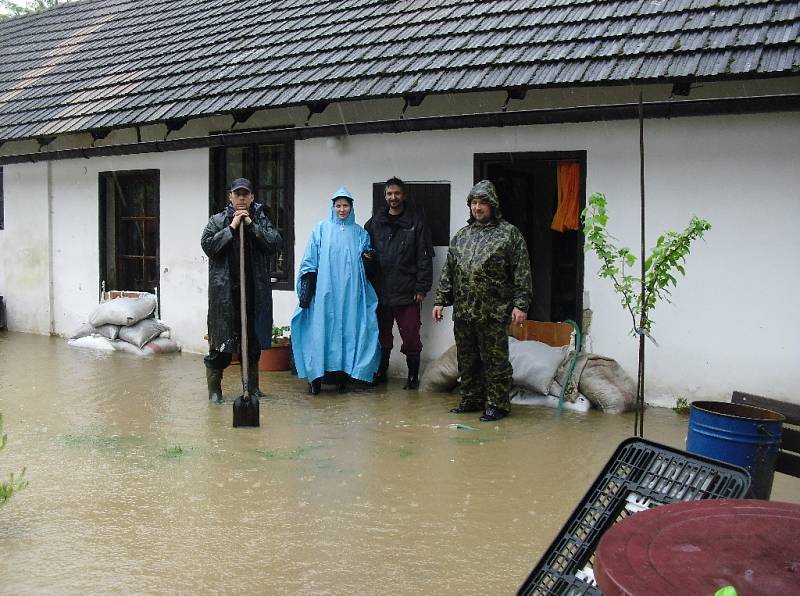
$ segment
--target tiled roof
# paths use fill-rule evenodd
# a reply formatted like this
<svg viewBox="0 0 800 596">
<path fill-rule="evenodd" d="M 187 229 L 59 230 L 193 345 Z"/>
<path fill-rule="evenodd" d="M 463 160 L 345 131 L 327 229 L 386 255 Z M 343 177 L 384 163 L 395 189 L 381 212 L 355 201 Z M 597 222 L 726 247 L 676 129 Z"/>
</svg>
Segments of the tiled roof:
<svg viewBox="0 0 800 596">
<path fill-rule="evenodd" d="M 800 71 L 800 0 L 666 0 L 303 0 L 85 0 L 0 24 L 0 140 L 30 138 L 253 109 L 328 101 L 446 92 L 667 81 L 684 78 L 707 80 L 792 75 Z"/>
</svg>

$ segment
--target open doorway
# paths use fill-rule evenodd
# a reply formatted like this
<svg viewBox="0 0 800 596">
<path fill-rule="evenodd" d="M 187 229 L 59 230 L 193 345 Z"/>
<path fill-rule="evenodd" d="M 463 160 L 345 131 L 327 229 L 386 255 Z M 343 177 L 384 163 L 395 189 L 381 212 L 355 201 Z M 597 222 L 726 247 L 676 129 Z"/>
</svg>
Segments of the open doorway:
<svg viewBox="0 0 800 596">
<path fill-rule="evenodd" d="M 158 293 L 159 283 L 159 170 L 135 170 L 104 172 L 99 173 L 99 231 L 100 283 L 105 285 L 105 290 L 128 290 Z"/>
<path fill-rule="evenodd" d="M 559 164 L 577 163 L 578 211 L 582 210 L 585 205 L 586 152 L 577 152 L 476 154 L 474 164 L 474 182 L 484 179 L 491 180 L 496 186 L 500 200 L 500 207 L 504 217 L 519 228 L 524 236 L 530 253 L 533 276 L 533 301 L 528 313 L 528 319 L 554 322 L 572 319 L 580 324 L 582 320 L 583 274 L 583 233 L 578 229 L 566 229 L 558 232 L 551 228 L 559 203 Z"/>
</svg>

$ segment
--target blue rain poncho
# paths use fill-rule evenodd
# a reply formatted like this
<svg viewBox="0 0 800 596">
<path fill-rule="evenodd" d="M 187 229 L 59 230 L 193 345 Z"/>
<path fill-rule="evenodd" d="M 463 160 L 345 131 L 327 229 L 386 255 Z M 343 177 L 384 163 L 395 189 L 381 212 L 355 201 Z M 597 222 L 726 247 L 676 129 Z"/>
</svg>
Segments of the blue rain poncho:
<svg viewBox="0 0 800 596">
<path fill-rule="evenodd" d="M 316 290 L 309 307 L 305 309 L 297 308 L 291 321 L 293 350 L 298 376 L 310 381 L 321 377 L 327 372 L 342 371 L 354 378 L 371 383 L 379 364 L 378 330 L 376 313 L 377 295 L 365 275 L 362 253 L 371 248 L 368 233 L 355 222 L 353 209 L 345 220 L 339 219 L 332 204 L 329 219 L 319 222 L 313 230 L 298 271 L 297 284 L 298 291 L 301 277 L 308 272 L 317 271 Z M 352 194 L 342 186 L 332 197 L 332 203 L 339 197 L 349 198 L 352 203 Z"/>
</svg>

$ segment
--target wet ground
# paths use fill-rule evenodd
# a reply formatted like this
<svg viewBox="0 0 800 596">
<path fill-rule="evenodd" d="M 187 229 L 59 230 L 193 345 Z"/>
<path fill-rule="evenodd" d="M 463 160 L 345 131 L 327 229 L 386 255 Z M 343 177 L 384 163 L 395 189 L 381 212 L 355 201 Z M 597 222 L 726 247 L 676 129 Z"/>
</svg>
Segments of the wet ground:
<svg viewBox="0 0 800 596">
<path fill-rule="evenodd" d="M 385 388 L 340 395 L 329 391 L 315 397 L 305 395 L 305 384 L 287 373 L 265 373 L 260 429 L 232 429 L 232 407 L 207 404 L 202 357 L 185 353 L 141 359 L 121 353 L 101 354 L 69 347 L 64 339 L 0 332 L 0 406 L 9 440 L 0 457 L 0 476 L 26 467 L 30 486 L 0 510 L 0 593 L 93 593 L 506 594 L 517 589 L 620 441 L 631 435 L 633 417 L 565 412 L 559 418 L 553 409 L 515 406 L 511 418 L 484 425 L 473 415 L 459 416 L 446 413 L 457 401 L 456 396 L 402 391 L 399 380 Z M 651 409 L 646 413 L 646 437 L 679 448 L 684 444 L 688 419 L 669 410 Z M 777 475 L 772 499 L 800 502 L 800 481 Z M 241 394 L 237 367 L 230 367 L 223 382 L 227 398 Z M 477 431 L 448 428 L 454 421 L 474 426 Z"/>
</svg>

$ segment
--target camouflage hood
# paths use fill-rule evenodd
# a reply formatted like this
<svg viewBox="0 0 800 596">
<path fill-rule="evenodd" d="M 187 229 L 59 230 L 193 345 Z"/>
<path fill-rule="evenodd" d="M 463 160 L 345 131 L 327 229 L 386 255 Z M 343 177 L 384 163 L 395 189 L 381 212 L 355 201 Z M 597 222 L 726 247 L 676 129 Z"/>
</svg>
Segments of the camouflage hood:
<svg viewBox="0 0 800 596">
<path fill-rule="evenodd" d="M 502 215 L 500 210 L 499 199 L 495 187 L 491 181 L 487 180 L 481 180 L 473 186 L 468 195 L 466 200 L 468 208 L 473 198 L 480 198 L 488 202 L 492 207 L 492 213 L 493 219 L 498 220 L 502 219 Z M 467 223 L 472 223 L 474 220 L 471 213 Z"/>
</svg>

